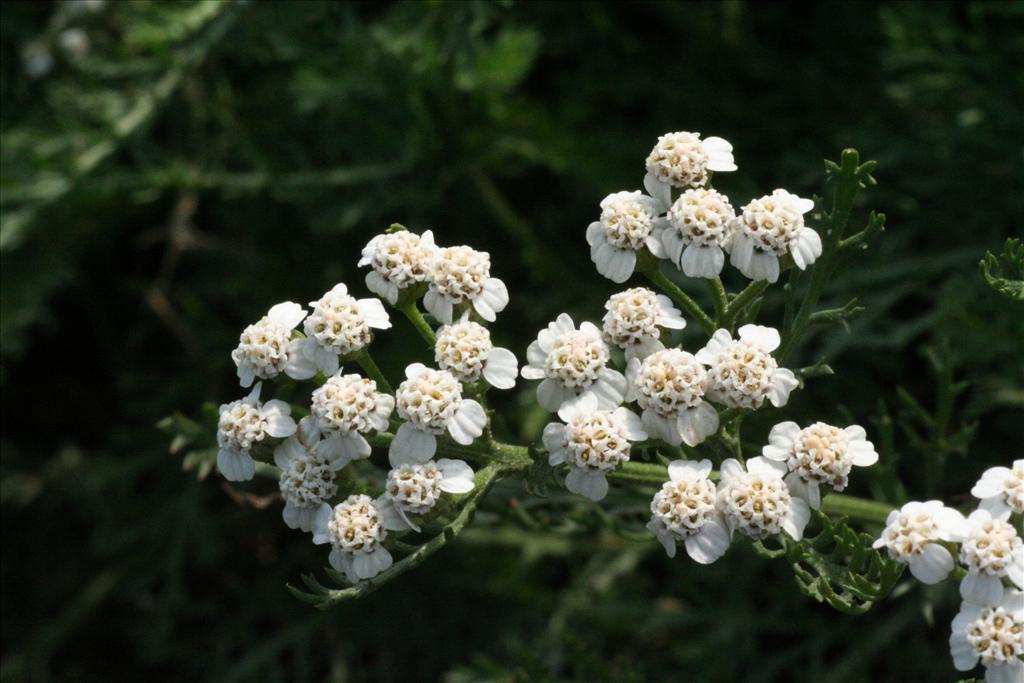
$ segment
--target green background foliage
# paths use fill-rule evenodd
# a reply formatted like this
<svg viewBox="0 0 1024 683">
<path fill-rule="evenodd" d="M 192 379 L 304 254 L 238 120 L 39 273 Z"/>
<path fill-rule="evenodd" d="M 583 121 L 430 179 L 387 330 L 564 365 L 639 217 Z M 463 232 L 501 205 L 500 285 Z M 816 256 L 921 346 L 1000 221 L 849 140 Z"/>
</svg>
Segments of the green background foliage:
<svg viewBox="0 0 1024 683">
<path fill-rule="evenodd" d="M 321 613 L 294 599 L 283 587 L 324 564 L 326 554 L 282 524 L 272 481 L 234 489 L 187 472 L 154 423 L 177 410 L 198 420 L 201 404 L 241 397 L 229 356 L 241 328 L 279 300 L 311 301 L 340 280 L 363 292 L 357 252 L 368 239 L 394 221 L 489 251 L 513 298 L 493 334 L 521 356 L 536 330 L 560 311 L 596 320 L 614 285 L 594 273 L 582 235 L 606 193 L 640 187 L 644 156 L 661 132 L 690 129 L 732 141 L 740 171 L 715 180 L 737 205 L 780 185 L 805 196 L 822 191 L 823 161 L 849 146 L 878 161 L 876 186 L 856 207 L 862 225 L 868 207 L 887 213 L 887 230 L 829 281 L 821 303 L 840 307 L 855 295 L 866 311 L 848 324 L 811 333 L 792 354 L 794 368 L 826 360 L 838 374 L 812 379 L 781 414 L 767 409 L 747 422 L 751 451 L 779 418 L 862 423 L 882 453 L 878 469 L 854 476 L 850 492 L 891 502 L 937 497 L 967 507 L 967 490 L 985 467 L 1019 458 L 1024 399 L 1024 309 L 988 286 L 977 264 L 1024 225 L 1024 5 L 1018 2 L 930 3 L 362 3 L 271 2 L 110 2 L 96 13 L 80 3 L 7 2 L 0 16 L 2 75 L 0 378 L 2 385 L 2 681 L 509 681 L 903 681 L 956 679 L 945 640 L 959 601 L 953 585 L 925 588 L 907 579 L 863 616 L 844 615 L 801 595 L 787 561 L 763 559 L 742 542 L 711 568 L 667 557 L 651 538 L 637 543 L 593 507 L 552 486 L 546 498 L 531 497 L 515 482 L 501 482 L 462 537 L 424 565 L 358 602 Z M 545 417 L 529 409 L 531 385 L 495 401 L 510 420 L 498 429 L 513 440 L 534 438 Z M 389 377 L 425 354 L 403 320 L 373 348 Z M 635 498 L 611 496 L 604 507 L 625 520 L 643 516 Z M 783 300 L 777 290 L 766 298 L 759 320 L 778 325 Z M 88 52 L 64 48 L 70 28 L 86 31 Z M 1013 263 L 991 262 L 991 276 L 1013 279 Z M 51 55 L 48 72 L 29 78 L 25 67 Z M 696 328 L 683 337 L 688 349 L 704 342 Z M 743 278 L 726 268 L 726 286 L 737 291 Z M 697 300 L 710 304 L 703 289 L 682 283 Z"/>
</svg>

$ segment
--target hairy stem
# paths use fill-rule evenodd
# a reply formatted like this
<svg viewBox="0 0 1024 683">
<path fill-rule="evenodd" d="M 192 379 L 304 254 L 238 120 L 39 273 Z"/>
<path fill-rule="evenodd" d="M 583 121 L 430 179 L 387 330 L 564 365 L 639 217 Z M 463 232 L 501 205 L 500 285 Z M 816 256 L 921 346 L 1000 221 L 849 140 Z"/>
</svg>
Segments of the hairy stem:
<svg viewBox="0 0 1024 683">
<path fill-rule="evenodd" d="M 416 304 L 415 299 L 400 307 L 400 311 L 404 314 L 413 325 L 422 338 L 426 341 L 432 351 L 436 343 L 436 337 L 433 330 L 420 312 Z"/>
<path fill-rule="evenodd" d="M 695 301 L 674 283 L 665 276 L 661 271 L 655 267 L 649 270 L 644 271 L 644 275 L 676 303 L 692 318 L 698 321 L 703 328 L 710 334 L 715 331 L 715 323 L 700 307 Z"/>
<path fill-rule="evenodd" d="M 711 293 L 716 313 L 715 322 L 715 327 L 718 328 L 725 324 L 725 316 L 727 308 L 727 294 L 721 281 L 720 277 L 717 277 L 706 280 Z"/>
<path fill-rule="evenodd" d="M 770 285 L 769 281 L 762 280 L 752 282 L 731 301 L 727 306 L 721 320 L 721 326 L 731 330 L 739 313 L 748 305 L 764 292 Z"/>
<path fill-rule="evenodd" d="M 353 358 L 377 385 L 379 390 L 389 394 L 394 394 L 392 387 L 375 362 L 369 352 L 368 347 L 365 347 L 355 354 Z"/>
</svg>

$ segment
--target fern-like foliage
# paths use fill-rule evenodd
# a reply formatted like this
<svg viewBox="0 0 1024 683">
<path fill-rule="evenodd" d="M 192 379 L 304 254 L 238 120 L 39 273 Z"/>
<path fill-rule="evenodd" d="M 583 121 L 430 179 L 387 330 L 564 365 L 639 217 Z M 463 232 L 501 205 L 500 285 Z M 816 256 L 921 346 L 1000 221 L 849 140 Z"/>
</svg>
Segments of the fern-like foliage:
<svg viewBox="0 0 1024 683">
<path fill-rule="evenodd" d="M 770 558 L 784 557 L 791 563 L 798 586 L 805 595 L 847 614 L 863 614 L 892 591 L 903 572 L 904 565 L 890 559 L 871 547 L 873 539 L 869 534 L 858 532 L 849 527 L 844 518 L 832 518 L 817 512 L 816 518 L 822 529 L 815 536 L 806 536 L 799 543 L 784 537 L 783 547 L 771 549 L 758 542 L 753 546 L 760 555 Z"/>
<path fill-rule="evenodd" d="M 982 277 L 991 289 L 1004 296 L 1020 301 L 1024 301 L 1024 243 L 1019 239 L 1010 238 L 1005 242 L 1003 254 L 997 256 L 988 251 L 979 264 Z"/>
</svg>

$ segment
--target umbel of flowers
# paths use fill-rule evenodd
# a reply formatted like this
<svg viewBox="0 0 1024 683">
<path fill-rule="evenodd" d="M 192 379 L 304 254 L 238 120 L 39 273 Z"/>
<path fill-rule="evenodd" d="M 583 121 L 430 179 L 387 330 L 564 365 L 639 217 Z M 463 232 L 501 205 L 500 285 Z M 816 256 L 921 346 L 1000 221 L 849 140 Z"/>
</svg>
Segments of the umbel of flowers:
<svg viewBox="0 0 1024 683">
<path fill-rule="evenodd" d="M 217 465 L 224 478 L 237 483 L 270 473 L 278 479 L 284 523 L 330 549 L 326 559 L 336 574 L 358 587 L 407 570 L 442 545 L 468 521 L 478 498 L 496 478 L 546 462 L 561 485 L 590 504 L 636 491 L 616 484 L 621 479 L 636 484 L 639 466 L 653 489 L 647 528 L 671 559 L 682 549 L 692 561 L 708 566 L 726 555 L 733 541 L 773 542 L 791 548 L 801 543 L 806 527 L 848 486 L 857 469 L 874 465 L 879 457 L 863 426 L 779 421 L 750 453 L 738 432 L 743 416 L 755 411 L 784 409 L 801 382 L 784 364 L 786 345 L 777 328 L 752 322 L 747 305 L 788 268 L 804 270 L 830 255 L 815 228 L 814 203 L 782 188 L 748 200 L 738 211 L 711 183 L 716 174 L 738 171 L 731 144 L 721 138 L 678 131 L 661 136 L 648 155 L 638 188 L 615 192 L 600 201 L 596 220 L 580 231 L 599 274 L 623 287 L 609 295 L 598 325 L 561 312 L 529 343 L 522 366 L 512 351 L 496 344 L 489 326 L 510 303 L 507 285 L 492 274 L 491 255 L 466 245 L 439 246 L 430 230 L 418 235 L 398 226 L 368 241 L 359 259 L 371 297 L 361 298 L 339 282 L 305 308 L 287 300 L 244 329 L 232 354 L 241 387 L 254 387 L 245 398 L 220 406 Z M 971 492 L 980 504 L 967 516 L 937 500 L 908 502 L 890 513 L 873 547 L 925 585 L 943 582 L 959 567 L 962 608 L 951 625 L 950 648 L 957 669 L 985 668 L 987 681 L 1024 681 L 1024 546 L 1018 530 L 1024 509 L 1024 460 L 986 471 Z M 553 417 L 530 448 L 496 441 L 487 392 L 514 389 L 518 377 L 537 384 L 522 390 Z M 420 362 L 410 363 L 394 389 L 369 355 L 374 338 L 394 325 L 385 304 L 407 317 L 427 344 Z M 705 280 L 717 302 L 713 319 L 662 273 L 661 265 L 678 277 Z M 267 387 L 284 380 L 312 384 L 307 406 L 260 398 Z M 719 278 L 728 263 L 751 284 L 730 299 Z M 396 563 L 394 551 L 401 553 L 438 523 L 444 530 Z M 642 274 L 657 288 L 624 283 Z M 313 596 L 318 602 L 336 599 L 325 589 Z M 463 458 L 485 465 L 475 472 Z"/>
</svg>

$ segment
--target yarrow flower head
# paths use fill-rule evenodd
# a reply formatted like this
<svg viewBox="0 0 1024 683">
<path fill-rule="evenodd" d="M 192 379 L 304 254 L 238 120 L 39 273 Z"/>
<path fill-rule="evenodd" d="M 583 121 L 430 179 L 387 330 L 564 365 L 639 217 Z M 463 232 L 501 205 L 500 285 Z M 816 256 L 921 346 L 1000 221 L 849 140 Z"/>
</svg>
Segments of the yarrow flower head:
<svg viewBox="0 0 1024 683">
<path fill-rule="evenodd" d="M 711 462 L 705 459 L 699 462 L 678 460 L 671 462 L 668 468 L 669 479 L 655 495 L 650 506 L 652 515 L 647 527 L 658 539 L 670 557 L 674 557 L 679 543 L 683 543 L 690 557 L 701 564 L 710 564 L 725 554 L 730 544 L 730 533 L 716 505 L 716 487 L 708 478 L 712 468 Z"/>
<path fill-rule="evenodd" d="M 1006 592 L 999 600 L 978 604 L 963 602 L 960 611 L 951 624 L 950 648 L 956 670 L 968 671 L 976 667 L 979 662 L 986 668 L 985 681 L 989 683 L 1018 683 L 1024 679 L 1024 614 L 1024 592 L 1013 590 Z"/>
<path fill-rule="evenodd" d="M 646 440 L 647 435 L 639 418 L 626 408 L 600 409 L 597 397 L 592 394 L 587 394 L 560 409 L 559 416 L 567 423 L 549 423 L 543 431 L 543 442 L 549 454 L 549 464 L 553 466 L 569 463 L 570 469 L 565 481 L 567 489 L 594 501 L 602 500 L 608 493 L 606 474 L 630 459 L 631 442 Z"/>
<path fill-rule="evenodd" d="M 688 277 L 713 278 L 720 274 L 725 260 L 725 252 L 731 249 L 733 231 L 735 227 L 735 211 L 726 196 L 712 189 L 697 188 L 684 191 L 676 200 L 667 213 L 667 227 L 659 233 L 666 257 L 680 268 Z"/>
<path fill-rule="evenodd" d="M 257 383 L 246 398 L 220 406 L 217 439 L 219 448 L 217 458 L 218 469 L 227 481 L 247 481 L 255 476 L 255 463 L 249 451 L 252 447 L 263 442 L 268 438 L 284 438 L 296 433 L 296 424 L 290 416 L 290 406 L 286 402 L 276 399 L 260 403 L 261 383 Z"/>
<path fill-rule="evenodd" d="M 521 369 L 521 377 L 542 380 L 537 389 L 538 403 L 549 412 L 557 412 L 567 403 L 579 395 L 594 394 L 601 408 L 609 409 L 621 405 L 626 389 L 626 378 L 608 365 L 610 351 L 599 330 L 591 322 L 582 322 L 578 330 L 569 315 L 563 313 L 538 334 L 537 338 L 527 349 L 527 365 Z"/>
<path fill-rule="evenodd" d="M 388 426 L 388 420 L 395 406 L 395 398 L 378 391 L 375 381 L 353 374 L 343 375 L 340 367 L 324 384 L 313 391 L 310 415 L 316 430 L 326 438 L 316 447 L 321 455 L 333 461 L 338 460 L 343 465 L 355 459 L 363 459 L 370 456 L 371 447 L 362 435 L 374 431 L 385 431 Z"/>
<path fill-rule="evenodd" d="M 788 402 L 789 394 L 799 383 L 791 370 L 780 368 L 771 354 L 780 344 L 779 332 L 773 328 L 750 324 L 739 327 L 739 339 L 734 340 L 726 329 L 717 330 L 704 348 L 695 355 L 698 361 L 709 367 L 709 381 L 707 394 L 710 399 L 731 408 L 758 409 L 767 398 L 775 407 L 782 407 Z"/>
<path fill-rule="evenodd" d="M 230 354 L 237 367 L 237 375 L 243 387 L 251 386 L 255 379 L 270 379 L 283 372 L 288 376 L 297 380 L 309 379 L 315 375 L 316 368 L 301 351 L 303 339 L 292 339 L 292 330 L 306 317 L 306 311 L 297 303 L 286 302 L 273 306 L 266 315 L 257 322 L 246 327 L 240 337 L 239 346 Z"/>
<path fill-rule="evenodd" d="M 493 387 L 500 389 L 512 389 L 519 371 L 516 356 L 507 349 L 493 346 L 490 333 L 485 327 L 468 319 L 468 312 L 456 323 L 441 327 L 437 332 L 437 340 L 435 344 L 435 359 L 440 369 L 450 372 L 461 382 L 465 384 L 476 383 L 482 378 Z"/>
<path fill-rule="evenodd" d="M 406 368 L 406 378 L 396 391 L 396 404 L 398 413 L 405 421 L 397 431 L 389 449 L 389 458 L 392 468 L 406 463 L 421 464 L 431 460 L 436 450 L 436 436 L 447 431 L 457 443 L 468 445 L 483 433 L 487 418 L 482 406 L 475 400 L 462 398 L 462 386 L 453 374 L 447 371 L 430 369 L 419 363 L 414 363 Z"/>
<path fill-rule="evenodd" d="M 958 511 L 944 506 L 941 501 L 934 500 L 925 502 L 909 502 L 898 510 L 893 510 L 888 516 L 886 526 L 881 535 L 873 544 L 874 548 L 886 548 L 890 558 L 908 565 L 914 577 L 923 583 L 931 585 L 944 580 L 955 565 L 952 554 L 939 542 L 958 542 L 964 539 L 966 532 L 966 521 Z"/>
<path fill-rule="evenodd" d="M 358 263 L 360 267 L 368 265 L 373 269 L 366 275 L 366 284 L 369 290 L 382 297 L 393 305 L 397 303 L 400 291 L 429 280 L 433 260 L 436 250 L 432 232 L 427 230 L 421 236 L 405 230 L 375 236 L 362 251 L 362 257 Z"/>
<path fill-rule="evenodd" d="M 877 462 L 878 456 L 872 443 L 866 439 L 866 432 L 861 426 L 855 425 L 843 429 L 819 422 L 802 429 L 794 422 L 783 422 L 774 426 L 769 436 L 769 444 L 763 447 L 762 456 L 786 464 L 789 470 L 786 480 L 792 493 L 802 498 L 815 510 L 820 509 L 821 499 L 819 485 L 831 486 L 835 491 L 843 491 L 848 483 L 848 476 L 853 466 L 870 466 Z"/>
<path fill-rule="evenodd" d="M 274 449 L 274 462 L 281 471 L 279 488 L 285 503 L 282 517 L 289 528 L 310 532 L 316 515 L 321 506 L 336 494 L 335 472 L 345 464 L 340 459 L 330 460 L 317 450 L 319 435 L 312 417 L 308 416 L 301 419 L 297 432 Z"/>
<path fill-rule="evenodd" d="M 666 207 L 671 204 L 670 193 L 672 187 L 700 187 L 708 182 L 708 171 L 721 172 L 735 171 L 737 167 L 734 162 L 731 144 L 719 137 L 709 137 L 702 140 L 699 133 L 687 132 L 675 132 L 661 135 L 646 160 L 646 175 L 644 181 L 645 188 Z"/>
<path fill-rule="evenodd" d="M 686 323 L 679 310 L 674 306 L 669 298 L 644 287 L 637 287 L 612 295 L 605 304 L 606 313 L 603 319 L 603 333 L 606 341 L 619 347 L 625 351 L 627 361 L 633 358 L 642 359 L 654 352 L 664 348 L 660 340 L 660 328 L 673 329 L 685 329 Z"/>
<path fill-rule="evenodd" d="M 978 604 L 995 603 L 1002 599 L 1003 587 L 1001 578 L 1005 576 L 1019 588 L 1024 588 L 1024 545 L 1015 528 L 1008 522 L 992 516 L 988 510 L 980 509 L 971 513 L 966 519 L 966 533 L 960 547 L 959 560 L 969 571 L 960 584 L 961 595 L 965 600 Z"/>
<path fill-rule="evenodd" d="M 429 513 L 437 503 L 442 493 L 463 494 L 470 492 L 475 487 L 474 473 L 471 467 L 462 460 L 441 459 L 420 464 L 403 464 L 389 471 L 384 494 L 379 501 L 379 507 L 391 525 L 401 525 L 419 532 L 419 527 L 409 518 L 409 514 L 422 515 Z"/>
<path fill-rule="evenodd" d="M 815 261 L 822 253 L 822 242 L 817 232 L 804 225 L 803 215 L 813 209 L 813 201 L 799 197 L 781 189 L 776 189 L 772 194 L 753 200 L 743 208 L 734 228 L 730 262 L 751 280 L 766 280 L 773 283 L 777 281 L 780 270 L 779 258 L 789 253 L 796 266 L 802 270 Z"/>
<path fill-rule="evenodd" d="M 625 282 L 634 272 L 638 251 L 645 247 L 655 256 L 661 258 L 664 253 L 659 235 L 667 223 L 662 216 L 666 208 L 657 200 L 639 191 L 625 192 L 609 194 L 600 204 L 601 212 L 600 219 L 590 224 L 586 232 L 586 238 L 590 247 L 591 257 L 601 275 L 617 283 Z"/>
<path fill-rule="evenodd" d="M 642 362 L 636 359 L 629 362 L 626 372 L 628 385 L 626 401 L 636 401 L 642 410 L 641 418 L 648 435 L 677 446 L 682 442 L 694 447 L 717 431 L 719 424 L 718 412 L 703 400 L 707 385 L 707 372 L 692 354 L 678 349 L 664 349 L 647 356 Z"/>
<path fill-rule="evenodd" d="M 1012 513 L 1024 514 L 1024 460 L 1014 460 L 1012 468 L 999 467 L 990 468 L 983 473 L 981 478 L 971 490 L 972 495 L 981 499 L 980 508 L 988 510 L 994 517 L 1005 519 Z"/>
<path fill-rule="evenodd" d="M 717 498 L 717 504 L 731 533 L 737 530 L 755 540 L 760 540 L 784 531 L 795 540 L 799 541 L 810 518 L 810 508 L 803 499 L 792 496 L 784 479 L 786 468 L 784 464 L 761 457 L 746 460 L 746 469 L 735 459 L 727 459 L 721 464 Z"/>
<path fill-rule="evenodd" d="M 454 306 L 468 301 L 483 320 L 494 322 L 497 313 L 504 310 L 509 300 L 507 288 L 501 280 L 490 276 L 490 255 L 463 245 L 438 249 L 431 264 L 428 290 L 423 300 L 424 307 L 442 323 L 448 324 L 452 323 Z"/>
<path fill-rule="evenodd" d="M 373 298 L 358 299 L 348 294 L 346 285 L 339 283 L 315 302 L 311 302 L 312 312 L 304 321 L 304 330 L 307 338 L 303 341 L 302 351 L 306 359 L 327 375 L 334 374 L 338 369 L 339 363 L 338 356 L 360 351 L 371 342 L 373 329 L 389 329 L 391 325 L 388 315 L 379 299 Z"/>
<path fill-rule="evenodd" d="M 313 542 L 318 545 L 328 543 L 332 548 L 329 557 L 329 563 L 336 571 L 343 572 L 352 583 L 373 577 L 392 566 L 392 556 L 383 544 L 387 536 L 388 525 L 378 509 L 378 502 L 365 495 L 351 495 L 343 502 L 333 507 L 324 502 L 318 510 L 313 523 Z"/>
</svg>

